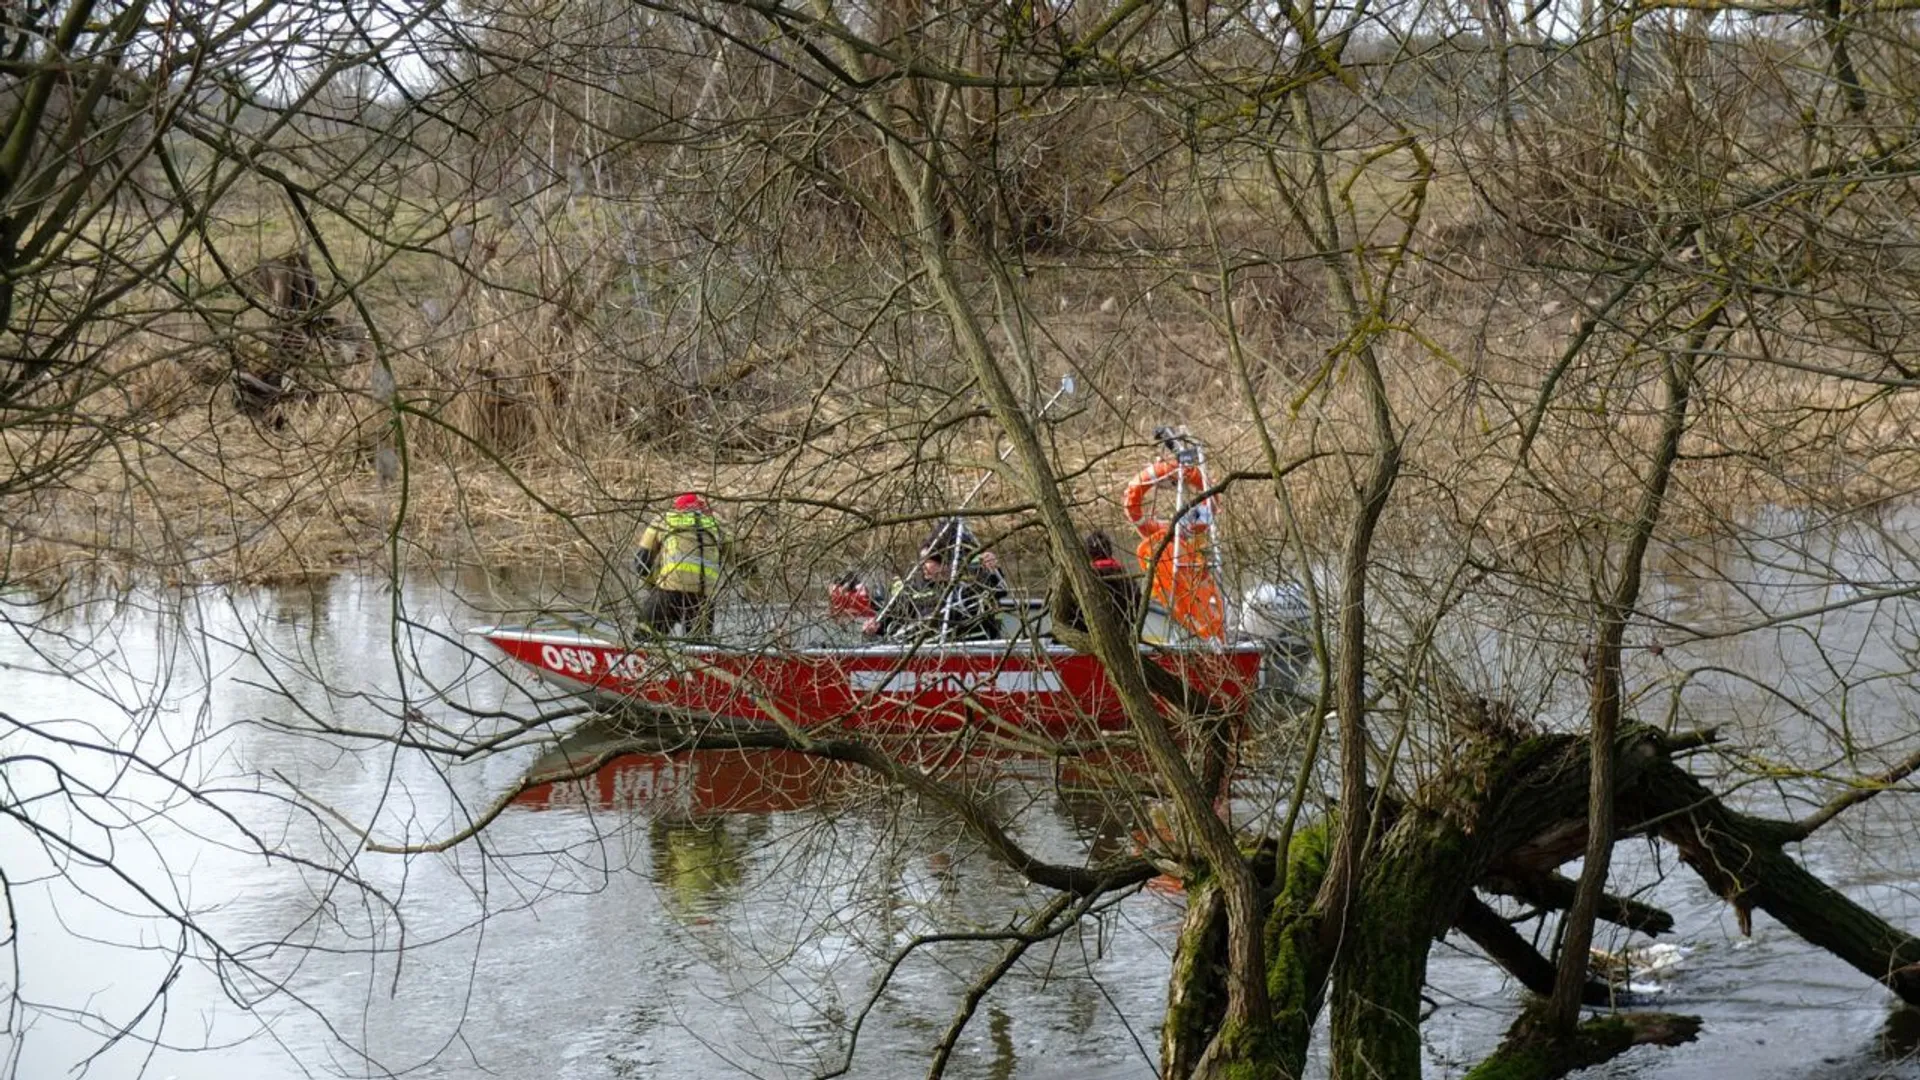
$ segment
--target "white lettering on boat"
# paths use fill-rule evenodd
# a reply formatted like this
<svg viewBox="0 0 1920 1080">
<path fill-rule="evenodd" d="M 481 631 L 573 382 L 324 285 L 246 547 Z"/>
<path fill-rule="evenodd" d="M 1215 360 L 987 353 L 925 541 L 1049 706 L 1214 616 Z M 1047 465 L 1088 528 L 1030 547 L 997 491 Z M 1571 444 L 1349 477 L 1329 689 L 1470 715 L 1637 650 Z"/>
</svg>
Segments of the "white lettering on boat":
<svg viewBox="0 0 1920 1080">
<path fill-rule="evenodd" d="M 639 678 L 645 661 L 641 654 L 607 651 L 602 658 L 608 677 L 617 679 L 632 680 Z"/>
<path fill-rule="evenodd" d="M 610 803 L 616 808 L 636 808 L 658 800 L 691 794 L 692 764 L 682 760 L 669 760 L 618 770 L 614 774 Z"/>
<path fill-rule="evenodd" d="M 680 810 L 690 807 L 694 769 L 692 763 L 681 760 L 655 761 L 640 760 L 631 767 L 616 767 L 611 774 L 611 788 L 602 804 L 612 808 L 633 809 L 672 799 Z M 547 806 L 556 808 L 602 803 L 603 790 L 590 779 L 555 782 L 548 791 Z"/>
<path fill-rule="evenodd" d="M 997 672 L 864 670 L 848 672 L 849 685 L 857 692 L 876 691 L 883 694 L 909 694 L 939 692 L 956 694 L 977 693 L 1024 694 L 1059 692 L 1063 686 L 1058 672 L 1044 671 L 1001 671 Z"/>
<path fill-rule="evenodd" d="M 552 645 L 543 645 L 541 651 L 541 660 L 543 665 L 554 671 L 571 675 L 590 675 L 595 671 L 597 658 L 592 650 L 563 647 Z"/>
<path fill-rule="evenodd" d="M 541 665 L 554 672 L 574 676 L 592 676 L 598 674 L 609 680 L 638 680 L 647 674 L 648 657 L 639 653 L 623 653 L 616 650 L 584 646 L 577 648 L 548 644 L 541 647 Z"/>
</svg>

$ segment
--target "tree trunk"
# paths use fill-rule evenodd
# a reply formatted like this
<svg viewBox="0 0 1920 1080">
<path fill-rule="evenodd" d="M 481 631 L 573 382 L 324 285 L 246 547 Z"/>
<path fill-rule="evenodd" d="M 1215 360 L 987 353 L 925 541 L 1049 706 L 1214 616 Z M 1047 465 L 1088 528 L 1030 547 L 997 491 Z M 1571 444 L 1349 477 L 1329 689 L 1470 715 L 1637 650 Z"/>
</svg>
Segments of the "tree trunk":
<svg viewBox="0 0 1920 1080">
<path fill-rule="evenodd" d="M 1335 967 L 1330 1046 L 1336 1079 L 1417 1080 L 1421 1076 L 1420 1001 L 1432 937 L 1450 923 L 1474 878 L 1469 842 L 1455 823 L 1423 809 L 1402 814 L 1368 866 L 1348 914 Z"/>
<path fill-rule="evenodd" d="M 1223 964 L 1225 960 L 1226 911 L 1223 898 L 1216 883 L 1206 879 L 1186 885 L 1187 911 L 1174 949 L 1167 1004 L 1161 1036 L 1161 1076 L 1167 1080 L 1182 1080 L 1193 1075 L 1201 1057 L 1221 1025 L 1225 1012 Z"/>
<path fill-rule="evenodd" d="M 1325 948 L 1317 899 L 1329 866 L 1335 831 L 1331 823 L 1323 821 L 1297 831 L 1290 845 L 1283 890 L 1271 909 L 1266 937 L 1269 960 L 1268 986 L 1277 1042 L 1275 1060 L 1286 1077 L 1304 1076 L 1308 1048 L 1325 997 L 1332 956 Z"/>
<path fill-rule="evenodd" d="M 1402 808 L 1370 861 L 1338 934 L 1340 945 L 1335 965 L 1330 1036 L 1335 1078 L 1418 1080 L 1421 1074 L 1420 998 L 1431 939 L 1450 925 L 1483 867 L 1463 826 L 1479 816 L 1491 784 L 1436 805 L 1412 804 Z M 1563 749 L 1573 743 L 1559 739 Z"/>
<path fill-rule="evenodd" d="M 1698 779 L 1664 758 L 1634 793 L 1636 818 L 1653 823 L 1655 834 L 1675 845 L 1686 864 L 1719 895 L 1735 906 L 1743 933 L 1749 930 L 1751 909 L 1763 909 L 1805 940 L 1829 952 L 1895 992 L 1908 1004 L 1920 1004 L 1920 940 L 1895 928 L 1805 870 L 1781 849 L 1782 825 L 1729 810 Z"/>
<path fill-rule="evenodd" d="M 1230 1028 L 1221 987 L 1223 970 L 1228 962 L 1226 909 L 1218 887 L 1208 880 L 1188 886 L 1188 913 L 1175 951 L 1166 1022 L 1162 1032 L 1161 1075 L 1167 1080 L 1212 1076 L 1298 1078 L 1304 1075 L 1308 1048 L 1325 994 L 1330 956 L 1323 948 L 1315 900 L 1327 870 L 1333 830 L 1325 821 L 1299 831 L 1293 838 L 1282 887 L 1268 908 L 1264 934 L 1268 963 L 1266 982 L 1273 1016 L 1269 1026 Z"/>
<path fill-rule="evenodd" d="M 1587 805 L 1590 754 L 1584 741 L 1573 735 L 1532 737 L 1509 747 L 1483 747 L 1468 753 L 1451 773 L 1428 785 L 1396 816 L 1368 870 L 1339 941 L 1332 1006 L 1332 1050 L 1335 1080 L 1418 1080 L 1421 1074 L 1420 999 L 1430 942 L 1455 923 L 1475 884 L 1498 862 L 1546 835 L 1565 834 L 1567 822 L 1583 823 Z M 1614 741 L 1614 770 L 1620 784 L 1637 783 L 1647 765 L 1658 759 L 1658 736 L 1649 729 L 1633 728 Z"/>
<path fill-rule="evenodd" d="M 1552 994 L 1556 980 L 1556 967 L 1531 944 L 1504 918 L 1478 898 L 1469 896 L 1463 903 L 1454 925 L 1480 948 L 1488 957 L 1507 971 L 1531 993 L 1544 997 Z M 1613 1003 L 1613 988 L 1597 980 L 1587 979 L 1581 988 L 1580 999 L 1584 1005 L 1607 1006 Z"/>
<path fill-rule="evenodd" d="M 1529 1009 L 1513 1026 L 1500 1048 L 1466 1075 L 1465 1080 L 1553 1080 L 1573 1071 L 1601 1064 L 1638 1045 L 1653 1044 L 1670 1046 L 1692 1041 L 1702 1025 L 1697 1017 L 1661 1013 L 1621 1014 L 1594 1019 L 1576 1027 L 1568 1037 L 1554 1035 L 1539 1008 Z"/>
</svg>

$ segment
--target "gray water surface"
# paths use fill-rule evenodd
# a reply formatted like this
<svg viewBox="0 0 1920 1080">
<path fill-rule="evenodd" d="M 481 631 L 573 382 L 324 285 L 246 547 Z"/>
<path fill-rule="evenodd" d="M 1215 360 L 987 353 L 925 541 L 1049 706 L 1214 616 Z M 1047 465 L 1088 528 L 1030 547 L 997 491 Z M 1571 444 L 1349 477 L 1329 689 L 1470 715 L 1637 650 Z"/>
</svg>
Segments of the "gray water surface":
<svg viewBox="0 0 1920 1080">
<path fill-rule="evenodd" d="M 443 839 L 465 828 L 550 751 L 553 733 L 536 729 L 498 752 L 456 762 L 367 737 L 511 732 L 536 706 L 462 630 L 492 617 L 502 589 L 484 582 L 411 582 L 396 592 L 380 579 L 345 577 L 314 586 L 151 596 L 116 606 L 6 609 L 36 633 L 0 636 L 8 817 L 0 822 L 0 861 L 20 938 L 0 977 L 19 991 L 4 1041 L 5 1063 L 23 1077 L 581 1077 L 817 1076 L 848 1064 L 851 1077 L 919 1076 L 966 988 L 999 954 L 990 943 L 938 944 L 905 960 L 878 1001 L 869 1000 L 884 969 L 916 934 L 1003 928 L 1048 899 L 984 857 L 955 821 L 853 773 L 724 757 L 634 760 L 584 785 L 544 789 L 503 810 L 477 838 L 438 853 L 382 854 L 362 850 L 358 829 L 386 843 Z M 1706 1016 L 1706 1034 L 1693 1047 L 1628 1054 L 1604 1073 L 1652 1078 L 1920 1076 L 1909 1062 L 1920 1028 L 1882 989 L 1764 918 L 1742 939 L 1724 906 L 1661 852 L 1622 848 L 1615 883 L 1673 911 L 1691 956 L 1657 983 L 1654 1007 Z M 1180 896 L 1148 888 L 1084 922 L 1081 932 L 1038 948 L 987 999 L 962 1036 L 949 1076 L 986 1078 L 1149 1077 Z M 1892 796 L 1864 807 L 1850 828 L 1804 845 L 1808 865 L 1900 926 L 1920 926 L 1910 808 Z M 1517 990 L 1461 947 L 1435 946 L 1430 1076 L 1457 1075 L 1492 1046 L 1511 1016 Z M 1026 845 L 1063 861 L 1128 844 L 1128 817 L 1053 784 L 1046 770 L 994 789 Z M 1730 684 L 1715 699 L 1734 713 L 1764 699 Z"/>
</svg>

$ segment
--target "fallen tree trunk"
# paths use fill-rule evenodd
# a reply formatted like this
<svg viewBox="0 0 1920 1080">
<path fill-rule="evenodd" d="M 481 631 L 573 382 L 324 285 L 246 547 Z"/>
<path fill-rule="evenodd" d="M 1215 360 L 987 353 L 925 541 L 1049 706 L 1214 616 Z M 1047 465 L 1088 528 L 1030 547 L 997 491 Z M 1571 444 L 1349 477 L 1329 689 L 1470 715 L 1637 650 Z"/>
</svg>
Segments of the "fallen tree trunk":
<svg viewBox="0 0 1920 1080">
<path fill-rule="evenodd" d="M 1558 874 L 1547 872 L 1534 872 L 1509 875 L 1496 872 L 1482 879 L 1479 886 L 1487 892 L 1512 897 L 1541 908 L 1564 910 L 1573 904 L 1576 882 Z M 1674 929 L 1671 913 L 1641 902 L 1608 894 L 1601 897 L 1597 916 L 1602 920 L 1655 937 Z"/>
<path fill-rule="evenodd" d="M 1531 737 L 1508 747 L 1482 747 L 1467 753 L 1453 771 L 1428 784 L 1398 813 L 1368 865 L 1352 919 L 1341 928 L 1332 1002 L 1331 1045 L 1335 1080 L 1403 1077 L 1415 1080 L 1421 1075 L 1420 1009 L 1430 942 L 1455 924 L 1475 885 L 1499 863 L 1544 834 L 1564 835 L 1567 822 L 1584 822 L 1589 758 L 1585 742 L 1573 735 Z M 1617 738 L 1614 775 L 1619 783 L 1632 783 L 1657 756 L 1657 735 L 1636 727 Z"/>
<path fill-rule="evenodd" d="M 1465 1080 L 1553 1080 L 1576 1070 L 1599 1065 L 1638 1045 L 1678 1045 L 1694 1040 L 1702 1024 L 1697 1017 L 1663 1013 L 1618 1014 L 1590 1020 L 1578 1026 L 1570 1038 L 1557 1038 L 1545 1033 L 1548 1026 L 1537 1008 L 1529 1008 L 1510 1030 L 1501 1047 L 1467 1074 Z"/>
<path fill-rule="evenodd" d="M 1920 1004 L 1920 939 L 1899 930 L 1811 874 L 1784 852 L 1780 836 L 1792 836 L 1791 826 L 1731 811 L 1692 774 L 1663 759 L 1626 795 L 1644 828 L 1674 845 L 1685 863 L 1717 894 L 1734 906 L 1743 934 L 1750 931 L 1751 909 L 1762 909 L 1805 940 L 1830 953 L 1892 990 L 1908 1004 Z"/>
</svg>

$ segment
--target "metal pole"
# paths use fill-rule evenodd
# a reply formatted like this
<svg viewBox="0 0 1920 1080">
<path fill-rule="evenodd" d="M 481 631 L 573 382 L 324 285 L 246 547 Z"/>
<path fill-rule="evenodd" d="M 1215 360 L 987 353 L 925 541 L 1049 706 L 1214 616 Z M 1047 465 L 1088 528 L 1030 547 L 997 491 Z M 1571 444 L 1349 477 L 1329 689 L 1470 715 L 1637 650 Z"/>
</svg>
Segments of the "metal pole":
<svg viewBox="0 0 1920 1080">
<path fill-rule="evenodd" d="M 1155 434 L 1165 433 L 1162 439 L 1164 449 L 1173 454 L 1177 465 L 1174 508 L 1172 519 L 1173 532 L 1168 542 L 1172 562 L 1169 568 L 1170 605 L 1178 596 L 1178 582 L 1183 570 L 1181 560 L 1184 548 L 1184 532 L 1193 522 L 1202 523 L 1211 530 L 1218 523 L 1212 496 L 1208 495 L 1191 507 L 1186 504 L 1186 466 L 1193 466 L 1202 492 L 1213 486 L 1207 471 L 1204 444 L 1181 427 L 1160 429 Z M 1224 579 L 1223 564 L 1217 535 L 1206 549 L 1206 570 L 1219 590 Z M 1220 592 L 1220 613 L 1224 625 L 1228 614 L 1225 592 Z"/>
<path fill-rule="evenodd" d="M 1052 396 L 1043 404 L 1035 415 L 1035 419 L 1042 419 L 1062 396 L 1072 396 L 1076 391 L 1076 381 L 1071 374 L 1062 377 L 1060 386 Z M 984 486 L 994 475 L 993 470 L 985 470 L 959 505 L 963 509 L 977 496 Z M 1014 448 L 1010 445 L 999 452 L 997 460 L 1003 464 Z"/>
<path fill-rule="evenodd" d="M 1170 451 L 1174 454 L 1176 486 L 1171 521 L 1172 534 L 1169 540 L 1170 547 L 1169 588 L 1168 606 L 1177 623 L 1178 584 L 1181 572 L 1182 535 L 1186 527 L 1185 478 L 1185 464 L 1180 446 L 1180 437 L 1177 433 L 1169 444 Z"/>
<path fill-rule="evenodd" d="M 947 588 L 942 604 L 939 636 L 942 641 L 948 635 L 960 569 L 960 557 L 963 547 L 964 519 L 956 513 L 950 520 L 954 522 L 953 537 L 949 561 Z M 1062 376 L 1058 389 L 1035 413 L 1035 420 L 1043 419 L 1055 404 L 1064 396 L 1072 396 L 1076 391 L 1076 380 L 1071 373 Z M 986 482 L 994 476 L 994 470 L 985 470 L 956 509 L 964 510 L 985 486 Z M 997 461 L 1004 463 L 1013 450 L 1012 444 L 999 451 Z"/>
<path fill-rule="evenodd" d="M 1228 625 L 1230 613 L 1228 595 L 1225 584 L 1221 537 L 1218 529 L 1219 519 L 1211 494 L 1205 501 L 1205 520 L 1213 534 L 1207 553 L 1208 568 L 1214 581 L 1220 600 L 1223 628 Z M 1204 445 L 1197 440 L 1193 440 L 1196 457 L 1196 465 L 1201 481 L 1205 488 L 1212 488 L 1211 478 L 1207 470 Z"/>
</svg>

